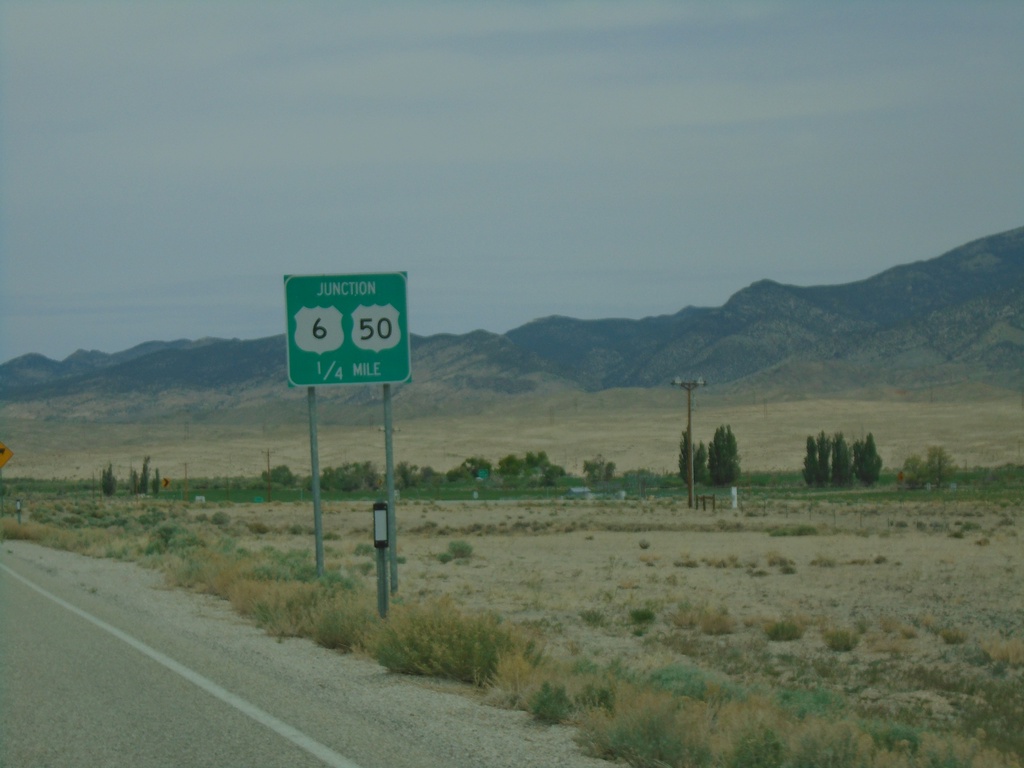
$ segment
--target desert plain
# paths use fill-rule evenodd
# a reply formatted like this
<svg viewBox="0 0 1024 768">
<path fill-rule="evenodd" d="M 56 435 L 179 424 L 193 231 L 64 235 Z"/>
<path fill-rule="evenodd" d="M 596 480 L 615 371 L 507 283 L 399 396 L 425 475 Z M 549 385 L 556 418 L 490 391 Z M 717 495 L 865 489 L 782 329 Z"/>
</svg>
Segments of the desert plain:
<svg viewBox="0 0 1024 768">
<path fill-rule="evenodd" d="M 949 487 L 897 493 L 895 487 L 834 494 L 768 486 L 746 487 L 741 479 L 736 508 L 725 489 L 702 491 L 717 495 L 715 508 L 688 509 L 686 497 L 569 499 L 401 500 L 398 505 L 399 604 L 446 596 L 467 612 L 493 611 L 538 633 L 548 654 L 566 662 L 653 676 L 684 667 L 701 670 L 703 684 L 746 691 L 803 691 L 810 707 L 964 735 L 1012 753 L 1020 749 L 1019 723 L 1024 722 L 1024 551 L 1020 537 L 1024 503 L 1019 486 L 990 495 Z M 1024 429 L 1024 403 L 1018 393 L 994 391 L 977 396 L 804 399 L 784 400 L 698 395 L 694 404 L 695 437 L 708 441 L 717 425 L 729 423 L 737 437 L 744 471 L 799 470 L 808 434 L 843 432 L 850 440 L 872 432 L 887 470 L 934 444 L 945 447 L 959 468 L 1018 466 Z M 442 416 L 396 415 L 395 460 L 446 471 L 471 455 L 496 460 L 509 453 L 543 450 L 570 472 L 580 472 L 583 460 L 600 455 L 626 468 L 673 471 L 686 414 L 684 393 L 623 390 L 505 403 Z M 301 472 L 310 459 L 305 402 L 295 397 L 276 417 L 245 422 L 190 417 L 145 424 L 89 424 L 6 418 L 4 438 L 17 457 L 4 476 L 86 478 L 111 463 L 123 473 L 147 454 L 168 478 L 187 463 L 192 477 L 256 475 L 269 460 Z M 221 529 L 246 546 L 312 552 L 312 513 L 309 501 L 205 505 L 190 499 L 182 503 L 182 519 L 206 526 L 213 512 L 223 512 Z M 373 586 L 370 514 L 365 502 L 331 501 L 324 503 L 327 567 Z M 343 416 L 327 404 L 319 428 L 320 466 L 370 460 L 383 467 L 383 438 L 375 408 Z M 462 542 L 466 557 L 444 558 L 453 542 Z M 783 623 L 797 627 L 790 636 L 773 633 Z M 503 704 L 500 685 L 489 702 Z"/>
<path fill-rule="evenodd" d="M 886 468 L 898 468 L 910 454 L 923 455 L 929 445 L 942 445 L 959 467 L 988 467 L 1024 463 L 1024 392 L 976 386 L 969 388 L 826 397 L 781 396 L 752 391 L 724 394 L 698 388 L 692 399 L 694 441 L 710 442 L 718 425 L 730 425 L 737 438 L 743 471 L 800 471 L 808 434 L 842 432 L 850 442 L 872 432 Z M 305 392 L 284 389 L 275 401 L 241 409 L 164 408 L 160 417 L 147 416 L 147 407 L 128 408 L 117 418 L 64 417 L 39 404 L 30 409 L 9 403 L 0 410 L 0 437 L 18 457 L 7 470 L 12 476 L 79 479 L 94 477 L 109 463 L 121 477 L 148 456 L 164 477 L 181 478 L 186 470 L 194 477 L 256 476 L 270 464 L 290 466 L 296 474 L 308 474 L 310 463 L 309 418 Z M 472 455 L 496 461 L 502 456 L 542 450 L 571 474 L 582 473 L 583 462 L 600 454 L 620 470 L 647 469 L 657 473 L 676 472 L 680 439 L 687 417 L 685 393 L 667 386 L 663 389 L 622 389 L 597 392 L 560 392 L 542 397 L 468 398 L 435 411 L 419 409 L 396 395 L 394 410 L 394 460 L 444 472 Z M 370 461 L 384 468 L 383 412 L 378 388 L 373 388 L 374 401 L 357 406 L 343 405 L 321 395 L 317 415 L 320 467 Z"/>
</svg>

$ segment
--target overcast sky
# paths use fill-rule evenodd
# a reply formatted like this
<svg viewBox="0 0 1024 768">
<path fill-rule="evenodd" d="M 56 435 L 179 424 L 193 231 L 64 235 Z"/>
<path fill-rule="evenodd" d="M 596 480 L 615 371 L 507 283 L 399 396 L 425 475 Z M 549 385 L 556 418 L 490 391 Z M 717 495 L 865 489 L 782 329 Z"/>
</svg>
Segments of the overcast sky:
<svg viewBox="0 0 1024 768">
<path fill-rule="evenodd" d="M 892 266 L 934 257 L 969 240 L 1024 225 L 1024 3 L 1014 0 L 834 2 L 312 2 L 50 2 L 0 2 L 0 362 L 33 351 L 59 360 L 80 348 L 115 352 L 145 341 L 212 336 L 251 339 L 285 332 L 283 275 L 409 271 L 409 329 L 421 335 L 479 329 L 502 332 L 548 314 L 593 318 L 671 314 L 688 305 L 715 306 L 762 277 L 797 285 L 835 284 L 866 278 Z"/>
</svg>

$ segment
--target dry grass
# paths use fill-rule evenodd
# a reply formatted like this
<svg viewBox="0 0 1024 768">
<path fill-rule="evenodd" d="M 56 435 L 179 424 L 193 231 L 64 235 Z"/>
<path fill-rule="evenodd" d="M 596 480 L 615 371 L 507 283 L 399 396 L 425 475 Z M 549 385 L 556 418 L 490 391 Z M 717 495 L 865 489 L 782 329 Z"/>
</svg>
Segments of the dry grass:
<svg viewBox="0 0 1024 768">
<path fill-rule="evenodd" d="M 1003 663 L 1015 668 L 1024 667 L 1024 639 L 1017 637 L 1004 638 L 1000 637 L 993 637 L 982 641 L 980 645 L 983 651 L 991 662 Z"/>
</svg>

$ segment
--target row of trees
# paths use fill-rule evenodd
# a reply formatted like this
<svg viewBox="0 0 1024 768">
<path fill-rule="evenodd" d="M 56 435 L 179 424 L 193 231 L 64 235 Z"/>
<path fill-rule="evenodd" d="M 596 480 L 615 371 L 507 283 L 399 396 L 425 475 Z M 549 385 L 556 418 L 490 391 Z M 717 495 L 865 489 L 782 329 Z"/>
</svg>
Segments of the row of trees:
<svg viewBox="0 0 1024 768">
<path fill-rule="evenodd" d="M 488 460 L 482 457 L 470 457 L 444 475 L 448 482 L 457 482 L 472 479 L 484 479 L 492 477 L 495 473 L 504 481 L 516 484 L 538 485 L 548 487 L 556 485 L 558 480 L 567 474 L 563 467 L 552 462 L 545 451 L 527 452 L 523 455 L 509 454 L 499 460 L 496 467 Z"/>
<path fill-rule="evenodd" d="M 491 477 L 496 473 L 506 483 L 552 487 L 567 474 L 564 468 L 552 462 L 545 451 L 506 455 L 494 465 L 482 456 L 470 457 L 443 474 L 428 466 L 421 468 L 403 461 L 396 466 L 396 486 L 401 489 L 447 482 L 454 483 Z M 870 487 L 879 481 L 882 464 L 872 432 L 848 445 L 842 431 L 829 436 L 823 431 L 816 436 L 808 435 L 802 474 L 809 487 L 848 487 L 857 482 Z M 740 476 L 740 458 L 737 440 L 729 425 L 720 425 L 707 447 L 703 442 L 695 445 L 684 430 L 680 441 L 678 461 L 679 474 L 685 481 L 692 450 L 694 483 L 703 485 L 728 486 L 736 483 Z M 909 456 L 903 466 L 899 482 L 910 487 L 920 487 L 928 483 L 941 484 L 951 477 L 955 468 L 951 458 L 943 447 L 931 446 L 923 458 L 917 454 Z M 321 471 L 321 488 L 326 491 L 351 492 L 380 489 L 385 479 L 374 463 L 367 461 L 326 468 Z M 141 470 L 131 469 L 126 489 L 132 494 L 159 493 L 161 486 L 160 471 L 152 469 L 148 455 L 143 461 Z M 583 462 L 583 474 L 590 483 L 609 482 L 615 477 L 616 464 L 599 455 Z M 262 481 L 283 488 L 293 488 L 303 481 L 308 489 L 311 480 L 295 475 L 287 465 L 279 465 L 261 474 Z M 114 496 L 119 485 L 111 463 L 101 473 L 101 489 L 105 496 Z"/>
<path fill-rule="evenodd" d="M 150 456 L 144 458 L 141 472 L 131 467 L 127 487 L 129 492 L 134 495 L 139 495 L 151 492 L 154 496 L 158 494 L 161 486 L 161 480 L 159 470 L 154 468 L 151 478 L 150 473 Z M 106 496 L 112 496 L 116 493 L 118 482 L 114 472 L 112 464 L 108 463 L 108 467 L 101 471 L 101 491 Z"/>
<path fill-rule="evenodd" d="M 688 434 L 688 430 L 684 430 L 680 442 L 678 464 L 680 477 L 687 480 L 691 450 L 693 454 L 693 479 L 695 484 L 711 484 L 717 486 L 734 485 L 740 478 L 740 458 L 737 440 L 729 425 L 721 425 L 716 430 L 710 443 L 706 448 L 703 442 L 694 445 Z"/>
<path fill-rule="evenodd" d="M 456 483 L 492 477 L 495 473 L 505 482 L 530 485 L 553 486 L 567 473 L 564 468 L 552 462 L 545 451 L 528 452 L 523 455 L 509 454 L 498 461 L 497 467 L 485 458 L 477 456 L 468 458 L 445 473 L 440 473 L 429 466 L 421 467 L 405 462 L 398 463 L 395 468 L 395 482 L 398 489 L 435 485 L 442 482 Z M 322 490 L 348 492 L 379 489 L 384 483 L 384 475 L 372 461 L 347 463 L 336 467 L 328 467 L 321 470 L 320 483 Z M 303 478 L 296 475 L 285 465 L 280 465 L 262 473 L 262 480 L 283 488 L 291 488 L 303 481 L 307 489 L 312 485 L 308 476 Z"/>
<path fill-rule="evenodd" d="M 882 466 L 882 458 L 878 455 L 872 432 L 863 439 L 855 440 L 851 448 L 841 431 L 829 436 L 823 431 L 816 437 L 808 435 L 806 443 L 806 451 L 803 467 L 803 477 L 807 485 L 821 487 L 829 485 L 836 487 L 847 487 L 853 485 L 855 479 L 862 484 L 868 486 L 875 484 L 879 478 Z"/>
</svg>

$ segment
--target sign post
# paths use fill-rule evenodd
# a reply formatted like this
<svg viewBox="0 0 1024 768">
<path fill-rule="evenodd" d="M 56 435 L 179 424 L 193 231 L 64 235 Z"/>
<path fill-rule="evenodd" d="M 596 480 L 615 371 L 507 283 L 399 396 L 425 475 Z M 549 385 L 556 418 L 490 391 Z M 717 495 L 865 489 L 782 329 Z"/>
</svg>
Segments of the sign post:
<svg viewBox="0 0 1024 768">
<path fill-rule="evenodd" d="M 286 316 L 287 370 L 289 386 L 306 386 L 309 406 L 312 483 L 318 577 L 324 574 L 315 388 L 319 386 L 382 384 L 384 392 L 387 479 L 389 503 L 387 513 L 391 563 L 391 591 L 397 591 L 397 569 L 393 458 L 391 448 L 391 384 L 411 381 L 411 353 L 407 303 L 407 274 L 403 272 L 376 274 L 328 275 L 286 275 L 284 279 Z"/>
</svg>

